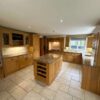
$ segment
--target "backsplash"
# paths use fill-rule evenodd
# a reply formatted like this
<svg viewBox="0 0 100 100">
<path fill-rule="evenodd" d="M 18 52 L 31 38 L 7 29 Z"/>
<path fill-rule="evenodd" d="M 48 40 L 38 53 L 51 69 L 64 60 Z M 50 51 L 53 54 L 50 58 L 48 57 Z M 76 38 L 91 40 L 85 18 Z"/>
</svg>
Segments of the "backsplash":
<svg viewBox="0 0 100 100">
<path fill-rule="evenodd" d="M 4 48 L 2 49 L 3 53 L 3 56 L 10 56 L 17 55 L 26 54 L 28 51 L 26 47 L 6 47 L 8 48 Z"/>
</svg>

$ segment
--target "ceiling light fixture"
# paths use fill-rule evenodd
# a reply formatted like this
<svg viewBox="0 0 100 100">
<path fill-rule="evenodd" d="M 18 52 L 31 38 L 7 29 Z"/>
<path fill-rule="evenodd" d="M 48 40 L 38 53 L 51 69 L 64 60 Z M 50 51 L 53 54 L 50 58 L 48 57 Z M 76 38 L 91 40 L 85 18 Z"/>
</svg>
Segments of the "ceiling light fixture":
<svg viewBox="0 0 100 100">
<path fill-rule="evenodd" d="M 61 18 L 60 23 L 63 23 L 63 19 L 62 20 Z"/>
</svg>

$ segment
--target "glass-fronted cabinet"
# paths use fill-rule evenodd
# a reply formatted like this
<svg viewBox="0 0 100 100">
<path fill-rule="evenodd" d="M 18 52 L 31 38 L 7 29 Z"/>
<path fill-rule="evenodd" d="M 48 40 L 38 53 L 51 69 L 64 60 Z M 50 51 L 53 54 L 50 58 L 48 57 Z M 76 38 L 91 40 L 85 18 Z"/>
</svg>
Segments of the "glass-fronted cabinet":
<svg viewBox="0 0 100 100">
<path fill-rule="evenodd" d="M 24 44 L 24 38 L 23 34 L 13 33 L 12 34 L 12 40 L 13 46 L 23 46 Z"/>
<path fill-rule="evenodd" d="M 29 45 L 30 41 L 29 40 L 29 35 L 25 35 L 25 45 Z"/>
<path fill-rule="evenodd" d="M 10 37 L 9 33 L 3 33 L 3 46 L 10 46 Z"/>
</svg>

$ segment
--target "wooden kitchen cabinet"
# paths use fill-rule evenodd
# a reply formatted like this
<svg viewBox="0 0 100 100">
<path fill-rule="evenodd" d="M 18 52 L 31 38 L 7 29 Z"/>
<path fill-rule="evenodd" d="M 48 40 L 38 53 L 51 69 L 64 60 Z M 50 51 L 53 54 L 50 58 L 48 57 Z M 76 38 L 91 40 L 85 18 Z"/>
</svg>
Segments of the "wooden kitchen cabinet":
<svg viewBox="0 0 100 100">
<path fill-rule="evenodd" d="M 35 60 L 34 65 L 34 73 L 35 79 L 40 81 L 48 85 L 50 85 L 54 80 L 58 74 L 61 69 L 62 61 L 62 55 L 54 54 L 47 54 L 45 55 L 40 57 L 39 59 Z"/>
<path fill-rule="evenodd" d="M 28 54 L 27 57 L 27 62 L 26 60 L 27 64 L 26 65 L 28 66 L 33 64 L 33 55 L 32 54 Z"/>
<path fill-rule="evenodd" d="M 88 65 L 83 65 L 82 70 L 82 88 L 90 91 L 95 93 L 100 94 L 100 68 L 96 67 L 86 66 Z"/>
<path fill-rule="evenodd" d="M 19 69 L 26 67 L 27 63 L 27 55 L 22 55 L 18 57 L 18 58 L 19 67 L 18 65 Z"/>
<path fill-rule="evenodd" d="M 30 37 L 30 41 L 31 39 L 30 43 L 29 52 L 33 55 L 33 59 L 35 59 L 39 57 L 40 57 L 40 36 L 37 34 L 33 34 L 35 35 L 31 34 Z"/>
<path fill-rule="evenodd" d="M 4 72 L 5 76 L 6 76 L 21 69 L 26 67 L 30 65 L 32 65 L 33 61 L 32 54 L 26 54 L 22 55 L 13 57 L 6 57 L 8 58 L 5 57 L 3 61 L 4 64 L 3 69 L 4 67 Z"/>
<path fill-rule="evenodd" d="M 4 72 L 5 76 L 6 76 L 18 70 L 18 66 L 17 62 L 18 64 L 17 59 L 18 61 L 17 57 L 13 57 L 9 58 L 4 58 L 3 62 L 4 60 L 3 64 L 4 62 Z"/>
<path fill-rule="evenodd" d="M 67 52 L 64 52 L 63 55 L 63 60 L 71 63 L 82 64 L 82 54 L 80 53 Z"/>
<path fill-rule="evenodd" d="M 75 54 L 74 55 L 74 63 L 78 64 L 82 64 L 82 54 L 77 53 Z"/>
<path fill-rule="evenodd" d="M 87 39 L 87 48 L 92 48 L 93 46 L 94 36 L 92 35 L 90 36 L 88 36 Z"/>
<path fill-rule="evenodd" d="M 33 38 L 33 55 L 34 59 L 40 57 L 40 40 L 39 35 L 34 35 Z"/>
</svg>

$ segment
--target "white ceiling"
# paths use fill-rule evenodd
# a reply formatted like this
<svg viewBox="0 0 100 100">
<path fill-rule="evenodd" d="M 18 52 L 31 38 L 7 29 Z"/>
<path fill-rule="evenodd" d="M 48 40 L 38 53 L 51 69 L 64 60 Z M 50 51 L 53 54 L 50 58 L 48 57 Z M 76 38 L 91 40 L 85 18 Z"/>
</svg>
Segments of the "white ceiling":
<svg viewBox="0 0 100 100">
<path fill-rule="evenodd" d="M 45 35 L 58 35 L 75 34 L 87 34 L 92 32 L 95 28 L 95 26 L 96 22 L 100 20 L 100 0 L 0 0 L 0 25 L 4 26 L 21 30 L 30 32 L 34 32 L 39 33 Z M 60 20 L 63 19 L 63 23 L 60 23 Z"/>
</svg>

